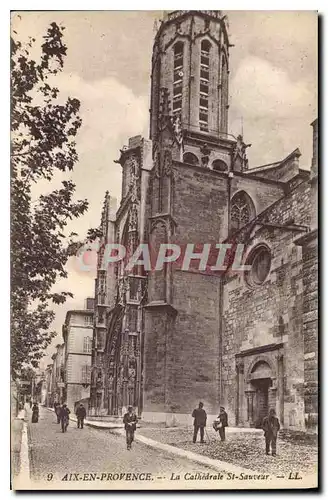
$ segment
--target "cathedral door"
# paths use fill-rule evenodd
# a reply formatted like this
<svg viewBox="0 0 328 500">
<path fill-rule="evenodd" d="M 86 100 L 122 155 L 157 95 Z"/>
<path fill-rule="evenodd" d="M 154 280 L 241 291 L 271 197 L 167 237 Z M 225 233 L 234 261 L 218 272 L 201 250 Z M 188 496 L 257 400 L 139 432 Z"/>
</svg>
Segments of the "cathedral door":
<svg viewBox="0 0 328 500">
<path fill-rule="evenodd" d="M 259 379 L 253 382 L 256 392 L 255 402 L 254 409 L 254 417 L 253 421 L 256 428 L 261 428 L 262 424 L 263 418 L 268 415 L 269 408 L 268 407 L 268 391 L 271 384 L 271 379 Z"/>
</svg>

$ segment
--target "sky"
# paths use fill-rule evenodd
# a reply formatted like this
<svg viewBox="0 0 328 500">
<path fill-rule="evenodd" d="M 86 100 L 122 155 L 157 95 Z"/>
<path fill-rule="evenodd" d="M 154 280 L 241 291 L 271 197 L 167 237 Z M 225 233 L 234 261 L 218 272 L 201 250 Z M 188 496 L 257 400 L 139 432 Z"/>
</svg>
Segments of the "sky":
<svg viewBox="0 0 328 500">
<path fill-rule="evenodd" d="M 72 174 L 67 174 L 64 178 L 72 178 L 77 187 L 76 197 L 89 199 L 89 209 L 87 214 L 74 222 L 70 228 L 84 238 L 88 229 L 99 225 L 102 205 L 106 189 L 119 200 L 121 185 L 121 167 L 113 161 L 119 158 L 119 149 L 128 142 L 129 137 L 140 134 L 148 138 L 150 85 L 150 67 L 155 21 L 162 17 L 162 11 L 82 11 L 78 12 L 34 11 L 12 14 L 12 27 L 21 41 L 32 35 L 39 41 L 52 21 L 65 27 L 65 42 L 68 49 L 63 72 L 56 77 L 56 84 L 63 98 L 70 96 L 81 100 L 81 116 L 83 123 L 77 138 L 78 161 Z M 312 130 L 309 124 L 317 117 L 317 14 L 310 11 L 224 11 L 228 16 L 231 48 L 230 55 L 230 87 L 229 132 L 235 135 L 243 130 L 245 142 L 253 145 L 247 150 L 250 168 L 282 159 L 297 147 L 301 150 L 300 168 L 309 169 L 312 152 Z M 56 317 L 52 327 L 59 333 L 50 350 L 62 340 L 61 329 L 67 310 L 84 307 L 84 298 L 93 295 L 95 274 L 79 272 L 72 258 L 68 263 L 69 279 L 58 281 L 55 288 L 60 291 L 70 290 L 75 297 L 56 309 Z M 36 187 L 34 195 L 59 187 L 62 176 L 58 176 L 51 184 L 43 182 Z M 48 356 L 41 365 L 49 362 Z"/>
</svg>

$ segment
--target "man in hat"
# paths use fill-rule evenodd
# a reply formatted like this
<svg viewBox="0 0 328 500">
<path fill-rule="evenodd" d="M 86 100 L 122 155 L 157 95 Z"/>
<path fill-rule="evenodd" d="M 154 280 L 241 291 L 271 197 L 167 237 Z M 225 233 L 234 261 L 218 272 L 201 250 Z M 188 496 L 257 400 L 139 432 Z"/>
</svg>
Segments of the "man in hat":
<svg viewBox="0 0 328 500">
<path fill-rule="evenodd" d="M 266 446 L 266 454 L 269 455 L 270 447 L 271 443 L 272 456 L 276 456 L 276 446 L 277 436 L 280 426 L 279 420 L 276 416 L 276 413 L 274 409 L 271 409 L 268 416 L 263 419 L 262 427 L 264 431 L 265 440 Z"/>
<path fill-rule="evenodd" d="M 86 410 L 82 402 L 76 409 L 77 423 L 77 427 L 83 429 L 84 420 L 86 416 Z"/>
<path fill-rule="evenodd" d="M 123 418 L 123 422 L 125 426 L 126 436 L 127 449 L 131 451 L 131 446 L 134 439 L 134 433 L 136 429 L 137 417 L 133 411 L 133 407 L 132 406 L 128 406 L 128 412 L 126 413 L 125 414 Z"/>
<path fill-rule="evenodd" d="M 219 426 L 218 428 L 221 441 L 225 441 L 225 429 L 228 425 L 228 416 L 223 406 L 220 406 L 220 412 L 218 417 L 219 421 Z"/>
<path fill-rule="evenodd" d="M 198 430 L 200 430 L 200 435 L 201 443 L 204 443 L 204 429 L 206 426 L 207 415 L 205 410 L 203 408 L 204 405 L 201 401 L 198 408 L 193 410 L 192 415 L 194 419 L 194 426 L 193 443 L 196 443 L 197 438 Z"/>
<path fill-rule="evenodd" d="M 66 404 L 64 403 L 61 408 L 60 411 L 60 420 L 61 424 L 62 432 L 66 432 L 69 424 L 69 419 L 70 411 Z"/>
</svg>

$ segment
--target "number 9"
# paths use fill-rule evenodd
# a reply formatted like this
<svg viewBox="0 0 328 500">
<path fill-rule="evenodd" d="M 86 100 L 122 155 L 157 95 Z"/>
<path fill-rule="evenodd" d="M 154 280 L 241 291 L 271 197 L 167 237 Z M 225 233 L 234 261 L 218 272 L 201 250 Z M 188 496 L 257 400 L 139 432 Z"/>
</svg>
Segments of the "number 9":
<svg viewBox="0 0 328 500">
<path fill-rule="evenodd" d="M 51 473 L 50 472 L 47 476 L 47 480 L 50 481 L 53 479 L 53 474 Z"/>
</svg>

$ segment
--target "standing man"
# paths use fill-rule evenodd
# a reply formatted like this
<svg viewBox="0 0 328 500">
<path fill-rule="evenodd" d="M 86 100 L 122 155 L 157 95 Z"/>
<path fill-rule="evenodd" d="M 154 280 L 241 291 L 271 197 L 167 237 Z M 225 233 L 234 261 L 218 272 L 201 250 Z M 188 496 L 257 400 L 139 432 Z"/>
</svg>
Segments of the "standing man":
<svg viewBox="0 0 328 500">
<path fill-rule="evenodd" d="M 137 417 L 133 411 L 133 407 L 132 406 L 128 406 L 128 412 L 126 413 L 125 414 L 123 418 L 123 422 L 125 426 L 126 436 L 127 449 L 130 450 L 131 448 L 132 443 L 134 439 L 134 433 L 136 429 Z"/>
<path fill-rule="evenodd" d="M 60 417 L 62 432 L 66 432 L 69 422 L 69 417 L 70 411 L 67 406 L 66 404 L 63 404 L 60 410 Z"/>
<path fill-rule="evenodd" d="M 272 456 L 276 456 L 276 446 L 277 436 L 280 426 L 279 420 L 276 416 L 276 413 L 274 409 L 271 409 L 268 416 L 263 419 L 262 427 L 264 431 L 265 440 L 266 446 L 266 454 L 269 455 L 270 449 L 270 445 L 271 443 Z"/>
<path fill-rule="evenodd" d="M 225 441 L 225 429 L 228 425 L 228 416 L 223 406 L 220 406 L 220 412 L 218 417 L 219 419 L 219 423 L 222 424 L 218 426 L 219 433 L 221 440 L 221 441 Z"/>
<path fill-rule="evenodd" d="M 83 429 L 84 420 L 86 416 L 86 410 L 83 404 L 81 402 L 80 404 L 77 408 L 76 412 L 77 420 L 77 427 Z"/>
<path fill-rule="evenodd" d="M 204 443 L 204 429 L 206 426 L 207 415 L 205 410 L 203 408 L 204 405 L 201 401 L 198 408 L 193 410 L 192 416 L 194 419 L 194 426 L 193 443 L 196 443 L 197 438 L 198 430 L 200 430 L 200 435 L 201 443 Z"/>
</svg>

